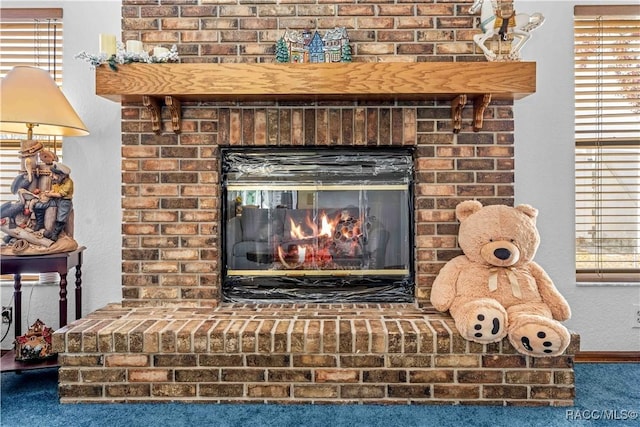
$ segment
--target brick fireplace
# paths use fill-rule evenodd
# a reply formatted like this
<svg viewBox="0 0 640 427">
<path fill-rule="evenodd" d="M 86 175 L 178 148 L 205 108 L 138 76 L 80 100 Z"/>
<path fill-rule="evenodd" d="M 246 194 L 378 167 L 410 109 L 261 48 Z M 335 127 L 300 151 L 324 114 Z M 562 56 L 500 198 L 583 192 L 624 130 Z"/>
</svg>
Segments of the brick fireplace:
<svg viewBox="0 0 640 427">
<path fill-rule="evenodd" d="M 422 403 L 518 405 L 571 405 L 574 397 L 573 357 L 579 346 L 577 334 L 564 357 L 534 359 L 517 354 L 507 341 L 485 346 L 462 340 L 448 315 L 435 312 L 428 303 L 431 283 L 444 262 L 459 254 L 454 207 L 462 200 L 477 199 L 486 204 L 514 204 L 514 150 L 512 101 L 493 101 L 484 112 L 483 130 L 473 133 L 473 111 L 463 110 L 461 132 L 453 133 L 450 100 L 371 100 L 284 100 L 220 101 L 182 101 L 180 133 L 173 132 L 169 107 L 161 109 L 164 125 L 159 133 L 152 130 L 151 110 L 139 102 L 122 102 L 122 302 L 105 307 L 55 332 L 54 347 L 60 354 L 60 394 L 62 402 L 136 402 L 140 401 Z M 230 304 L 221 300 L 222 242 L 221 148 L 289 148 L 338 147 L 356 150 L 377 147 L 408 147 L 414 152 L 412 269 L 416 292 L 413 303 Z M 471 41 L 478 29 L 478 18 L 467 13 L 471 1 L 331 3 L 319 1 L 122 0 L 122 39 L 142 40 L 146 46 L 177 44 L 182 63 L 273 62 L 275 41 L 288 29 L 332 29 L 337 26 L 347 27 L 355 62 L 484 62 Z"/>
</svg>

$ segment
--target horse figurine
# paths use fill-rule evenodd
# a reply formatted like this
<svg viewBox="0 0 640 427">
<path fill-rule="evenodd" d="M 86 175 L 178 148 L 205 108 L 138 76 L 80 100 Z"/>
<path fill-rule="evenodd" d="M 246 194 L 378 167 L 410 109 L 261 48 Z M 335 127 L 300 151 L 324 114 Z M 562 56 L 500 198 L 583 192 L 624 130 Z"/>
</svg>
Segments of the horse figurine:
<svg viewBox="0 0 640 427">
<path fill-rule="evenodd" d="M 541 25 L 544 21 L 544 16 L 538 12 L 528 16 L 526 13 L 516 14 L 511 5 L 504 9 L 509 9 L 510 16 L 502 16 L 504 8 L 496 12 L 498 5 L 495 0 L 475 0 L 469 10 L 469 14 L 475 14 L 480 7 L 480 24 L 483 34 L 476 34 L 473 38 L 475 43 L 484 53 L 486 58 L 490 61 L 494 61 L 499 59 L 498 55 L 485 46 L 486 41 L 496 35 L 499 35 L 501 41 L 507 41 L 509 31 L 513 35 L 513 39 L 510 50 L 506 57 L 509 60 L 520 60 L 520 51 L 524 45 L 531 37 L 530 32 Z"/>
</svg>

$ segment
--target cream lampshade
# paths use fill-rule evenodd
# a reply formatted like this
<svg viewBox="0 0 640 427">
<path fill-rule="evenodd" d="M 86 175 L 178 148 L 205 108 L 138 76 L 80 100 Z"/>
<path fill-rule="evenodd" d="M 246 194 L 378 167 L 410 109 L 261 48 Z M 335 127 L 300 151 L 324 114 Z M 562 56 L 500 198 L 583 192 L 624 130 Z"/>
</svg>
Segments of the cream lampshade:
<svg viewBox="0 0 640 427">
<path fill-rule="evenodd" d="M 48 72 L 40 68 L 24 66 L 15 66 L 0 82 L 0 132 L 11 133 L 26 133 L 31 140 L 32 134 L 56 136 L 84 136 L 89 134 L 86 127 Z"/>
</svg>

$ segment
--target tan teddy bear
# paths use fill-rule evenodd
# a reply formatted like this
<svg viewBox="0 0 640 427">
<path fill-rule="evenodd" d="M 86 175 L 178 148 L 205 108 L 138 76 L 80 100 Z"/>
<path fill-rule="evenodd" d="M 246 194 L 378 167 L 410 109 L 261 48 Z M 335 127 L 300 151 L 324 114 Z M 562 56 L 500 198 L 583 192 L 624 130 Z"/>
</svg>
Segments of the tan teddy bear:
<svg viewBox="0 0 640 427">
<path fill-rule="evenodd" d="M 484 344 L 496 342 L 507 336 L 512 345 L 521 353 L 532 356 L 555 356 L 563 353 L 570 341 L 570 333 L 560 322 L 571 318 L 570 307 L 544 270 L 533 259 L 540 241 L 536 225 L 537 210 L 529 205 L 519 205 L 515 207 L 500 205 L 483 206 L 479 201 L 465 201 L 456 206 L 456 216 L 460 223 L 458 239 L 460 247 L 464 253 L 445 264 L 434 281 L 431 294 L 431 302 L 437 310 L 450 312 L 460 333 L 465 339 Z"/>
</svg>

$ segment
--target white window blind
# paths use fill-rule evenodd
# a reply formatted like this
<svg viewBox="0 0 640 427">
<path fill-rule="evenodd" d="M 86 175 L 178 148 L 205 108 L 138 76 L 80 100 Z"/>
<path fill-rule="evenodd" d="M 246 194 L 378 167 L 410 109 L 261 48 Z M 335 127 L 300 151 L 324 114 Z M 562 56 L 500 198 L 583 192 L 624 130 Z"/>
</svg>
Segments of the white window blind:
<svg viewBox="0 0 640 427">
<path fill-rule="evenodd" d="M 62 9 L 23 9 L 1 8 L 0 13 L 0 42 L 2 46 L 0 68 L 0 76 L 4 77 L 12 68 L 19 65 L 34 66 L 40 67 L 49 71 L 55 81 L 61 84 L 63 67 L 62 59 L 63 41 Z"/>
<path fill-rule="evenodd" d="M 575 49 L 575 122 L 576 157 L 576 271 L 578 281 L 620 282 L 640 281 L 640 6 L 576 6 L 574 11 Z"/>
</svg>

